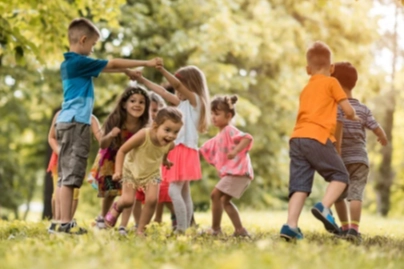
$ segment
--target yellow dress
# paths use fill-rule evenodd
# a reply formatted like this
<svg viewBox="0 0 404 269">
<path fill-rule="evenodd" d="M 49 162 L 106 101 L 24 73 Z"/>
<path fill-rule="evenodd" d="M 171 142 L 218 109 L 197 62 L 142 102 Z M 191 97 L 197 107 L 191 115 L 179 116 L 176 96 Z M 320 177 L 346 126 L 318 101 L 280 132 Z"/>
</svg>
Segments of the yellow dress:
<svg viewBox="0 0 404 269">
<path fill-rule="evenodd" d="M 135 188 L 143 188 L 150 183 L 155 184 L 159 184 L 161 180 L 160 166 L 161 166 L 163 160 L 163 156 L 169 151 L 171 144 L 164 146 L 157 146 L 152 143 L 150 136 L 150 128 L 146 128 L 146 132 L 145 140 L 143 144 L 137 148 L 132 149 L 131 151 L 126 154 L 123 167 L 123 177 L 122 179 L 123 183 L 127 183 L 131 184 Z"/>
</svg>

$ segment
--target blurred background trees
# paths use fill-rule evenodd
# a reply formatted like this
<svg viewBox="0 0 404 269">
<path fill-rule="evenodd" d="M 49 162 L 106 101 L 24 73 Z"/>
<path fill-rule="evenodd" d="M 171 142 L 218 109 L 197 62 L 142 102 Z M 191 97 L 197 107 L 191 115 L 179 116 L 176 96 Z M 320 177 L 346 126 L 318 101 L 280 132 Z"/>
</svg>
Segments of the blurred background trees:
<svg viewBox="0 0 404 269">
<path fill-rule="evenodd" d="M 394 140 L 389 153 L 382 152 L 373 137 L 369 139 L 369 148 L 373 170 L 371 180 L 376 192 L 369 186 L 366 199 L 368 209 L 386 215 L 390 208 L 385 209 L 386 199 L 381 199 L 381 189 L 387 188 L 392 199 L 391 210 L 402 213 L 403 182 L 401 178 L 403 153 L 397 150 L 404 145 L 400 131 L 402 117 L 389 117 L 388 111 L 393 108 L 392 116 L 402 112 L 399 105 L 394 106 L 387 93 L 394 92 L 393 100 L 398 105 L 401 99 L 402 48 L 399 39 L 385 29 L 381 31 L 377 22 L 388 15 L 375 15 L 374 9 L 396 4 L 399 16 L 403 6 L 396 1 L 330 1 L 256 0 L 252 1 L 232 0 L 205 1 L 201 0 L 153 1 L 95 1 L 87 0 L 65 1 L 57 0 L 49 2 L 24 0 L 15 5 L 0 3 L 0 76 L 0 206 L 8 208 L 18 216 L 18 206 L 34 199 L 41 199 L 45 184 L 45 169 L 49 156 L 47 134 L 53 110 L 61 105 L 62 95 L 59 66 L 67 47 L 66 29 L 71 19 L 80 16 L 89 17 L 101 30 L 102 38 L 93 57 L 106 59 L 114 57 L 149 59 L 156 56 L 163 57 L 168 70 L 173 71 L 186 64 L 198 65 L 206 74 L 211 95 L 222 94 L 236 94 L 240 97 L 235 122 L 241 129 L 251 133 L 256 138 L 251 152 L 256 178 L 239 204 L 254 208 L 285 208 L 287 199 L 288 167 L 288 139 L 295 122 L 299 93 L 308 78 L 305 72 L 305 49 L 315 40 L 325 41 L 334 52 L 334 61 L 349 61 L 357 67 L 360 77 L 354 95 L 375 110 L 375 115 L 385 128 L 390 129 Z M 102 122 L 120 93 L 128 84 L 126 77 L 118 74 L 110 75 L 103 74 L 95 80 L 96 100 L 94 113 Z M 200 209 L 208 208 L 210 191 L 217 180 L 216 171 L 204 163 L 203 169 L 204 179 L 191 187 L 195 204 Z M 394 72 L 384 69 L 381 61 L 390 55 L 377 58 L 378 53 L 387 50 L 395 53 L 396 65 Z M 89 205 L 99 205 L 94 193 L 86 184 L 81 199 Z M 157 71 L 145 68 L 144 75 L 158 83 L 164 82 Z M 323 192 L 324 184 L 320 179 L 316 183 L 311 199 L 317 199 Z M 212 128 L 209 133 L 201 137 L 201 143 L 218 131 Z M 94 143 L 92 149 L 94 154 L 98 146 Z M 51 192 L 48 184 L 45 193 Z"/>
</svg>

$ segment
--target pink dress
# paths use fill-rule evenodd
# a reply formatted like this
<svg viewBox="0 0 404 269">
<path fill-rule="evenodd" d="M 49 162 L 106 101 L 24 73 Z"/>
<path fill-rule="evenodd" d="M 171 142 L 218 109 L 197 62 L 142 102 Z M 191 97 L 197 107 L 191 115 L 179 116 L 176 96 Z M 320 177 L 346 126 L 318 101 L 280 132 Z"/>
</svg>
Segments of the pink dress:
<svg viewBox="0 0 404 269">
<path fill-rule="evenodd" d="M 254 176 L 250 157 L 248 152 L 252 148 L 253 140 L 252 135 L 242 132 L 232 125 L 228 125 L 218 134 L 216 136 L 204 143 L 200 149 L 200 152 L 207 162 L 214 166 L 218 171 L 221 178 L 229 175 L 234 176 L 246 176 L 252 180 Z M 228 160 L 227 155 L 243 138 L 248 138 L 252 140 L 247 147 L 240 152 L 232 159 Z"/>
</svg>

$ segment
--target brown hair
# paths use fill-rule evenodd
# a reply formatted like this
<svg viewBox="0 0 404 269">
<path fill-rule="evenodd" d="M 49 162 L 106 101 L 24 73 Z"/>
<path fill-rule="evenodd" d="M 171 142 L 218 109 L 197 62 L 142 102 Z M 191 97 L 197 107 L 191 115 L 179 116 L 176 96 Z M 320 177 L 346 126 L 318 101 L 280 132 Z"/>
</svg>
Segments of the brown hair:
<svg viewBox="0 0 404 269">
<path fill-rule="evenodd" d="M 68 39 L 70 44 L 74 44 L 78 42 L 82 36 L 92 37 L 92 36 L 96 35 L 99 37 L 101 36 L 100 32 L 96 26 L 89 20 L 84 18 L 77 18 L 79 19 L 74 19 L 70 24 L 68 28 Z"/>
<path fill-rule="evenodd" d="M 332 77 L 334 77 L 338 80 L 342 87 L 351 90 L 355 87 L 358 78 L 358 74 L 356 69 L 351 63 L 347 62 L 337 62 L 336 64 L 335 62 L 334 74 L 333 72 Z"/>
<path fill-rule="evenodd" d="M 182 114 L 180 110 L 174 107 L 164 107 L 158 111 L 155 120 L 154 118 L 154 123 L 155 123 L 157 127 L 163 124 L 166 120 L 170 120 L 174 122 L 175 123 L 183 123 L 182 118 Z"/>
<path fill-rule="evenodd" d="M 204 74 L 198 67 L 194 66 L 187 66 L 179 69 L 175 74 L 175 75 L 186 88 L 193 92 L 197 94 L 201 101 L 201 112 L 198 124 L 198 131 L 202 133 L 206 132 L 209 124 L 209 120 L 210 116 L 207 107 L 209 103 L 209 91 L 207 85 L 206 79 Z"/>
<path fill-rule="evenodd" d="M 309 48 L 306 53 L 306 57 L 308 66 L 315 70 L 319 70 L 323 68 L 328 68 L 331 64 L 331 60 L 332 54 L 330 48 L 324 43 L 320 41 L 315 41 Z"/>
<path fill-rule="evenodd" d="M 149 93 L 150 101 L 153 102 L 157 103 L 158 107 L 161 108 L 166 106 L 166 104 L 163 98 L 159 95 L 154 92 L 151 92 Z"/>
<path fill-rule="evenodd" d="M 114 127 L 122 128 L 126 120 L 127 112 L 124 107 L 125 102 L 129 99 L 132 95 L 137 94 L 144 96 L 145 100 L 145 108 L 144 113 L 140 116 L 139 121 L 139 125 L 138 130 L 145 127 L 149 122 L 149 113 L 150 101 L 149 96 L 146 90 L 145 90 L 139 86 L 131 87 L 126 88 L 124 92 L 121 95 L 114 109 L 108 116 L 103 126 L 103 131 L 104 135 L 108 134 Z M 122 139 L 119 134 L 112 142 L 111 147 L 116 149 L 120 147 L 123 143 Z"/>
<path fill-rule="evenodd" d="M 235 105 L 238 99 L 239 98 L 235 95 L 231 96 L 218 96 L 213 99 L 211 103 L 211 111 L 224 111 L 225 113 L 229 113 L 234 117 L 236 113 L 235 112 Z"/>
</svg>

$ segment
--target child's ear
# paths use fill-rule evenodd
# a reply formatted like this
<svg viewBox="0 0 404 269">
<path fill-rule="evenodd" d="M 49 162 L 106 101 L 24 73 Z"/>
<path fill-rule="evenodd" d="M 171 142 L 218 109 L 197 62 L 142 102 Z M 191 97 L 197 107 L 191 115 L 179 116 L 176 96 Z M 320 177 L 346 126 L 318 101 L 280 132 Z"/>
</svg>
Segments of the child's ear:
<svg viewBox="0 0 404 269">
<path fill-rule="evenodd" d="M 335 69 L 335 65 L 333 64 L 331 64 L 330 69 L 330 74 L 332 75 L 334 73 Z"/>
<path fill-rule="evenodd" d="M 84 44 L 87 40 L 87 36 L 84 35 L 80 37 L 79 42 L 80 44 Z"/>
<path fill-rule="evenodd" d="M 306 71 L 308 75 L 311 75 L 311 68 L 308 66 L 306 66 Z"/>
</svg>

